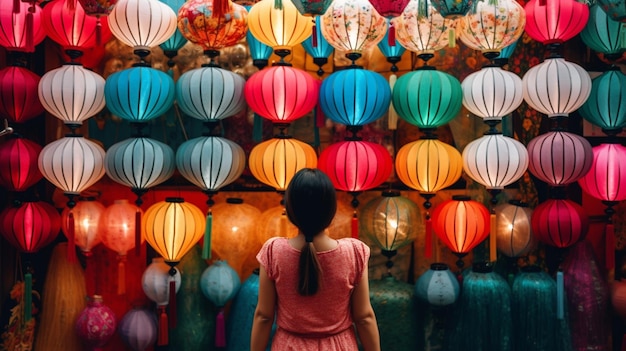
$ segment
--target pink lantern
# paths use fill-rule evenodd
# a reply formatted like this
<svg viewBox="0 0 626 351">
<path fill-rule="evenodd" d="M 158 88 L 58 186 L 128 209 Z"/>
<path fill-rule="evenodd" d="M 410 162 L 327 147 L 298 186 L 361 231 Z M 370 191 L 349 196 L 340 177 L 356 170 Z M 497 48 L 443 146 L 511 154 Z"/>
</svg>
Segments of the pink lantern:
<svg viewBox="0 0 626 351">
<path fill-rule="evenodd" d="M 589 227 L 589 220 L 584 210 L 579 204 L 567 199 L 548 199 L 536 207 L 532 213 L 531 222 L 533 232 L 538 240 L 548 245 L 559 248 L 566 248 L 571 246 L 584 239 Z"/>
<path fill-rule="evenodd" d="M 38 156 L 42 149 L 40 145 L 27 139 L 19 137 L 14 137 L 0 143 L 0 185 L 11 191 L 25 191 L 44 177 L 38 169 Z"/>
<path fill-rule="evenodd" d="M 9 51 L 34 52 L 35 46 L 42 42 L 46 36 L 45 28 L 41 24 L 42 9 L 39 5 L 22 1 L 6 0 L 0 0 L 0 36 L 0 46 L 4 47 Z M 14 11 L 10 10 L 16 3 L 19 7 L 19 11 Z"/>
<path fill-rule="evenodd" d="M 8 119 L 13 122 L 20 123 L 24 122 L 40 115 L 45 111 L 39 99 L 37 91 L 39 82 L 41 77 L 26 68 L 19 66 L 10 66 L 0 70 L 0 116 Z"/>
<path fill-rule="evenodd" d="M 371 4 L 381 16 L 387 17 L 389 18 L 394 17 L 398 17 L 404 10 L 409 2 L 409 0 L 368 0 Z"/>
<path fill-rule="evenodd" d="M 527 2 L 524 8 L 526 13 L 526 24 L 524 28 L 527 34 L 535 40 L 540 42 L 545 45 L 552 44 L 560 44 L 572 38 L 582 31 L 586 24 L 589 17 L 589 8 L 587 4 L 574 0 L 532 0 Z"/>
<path fill-rule="evenodd" d="M 110 308 L 104 304 L 100 295 L 95 295 L 88 303 L 87 307 L 80 313 L 76 322 L 76 332 L 85 345 L 91 350 L 95 351 L 107 344 L 114 334 L 116 330 L 116 320 L 114 312 Z"/>
<path fill-rule="evenodd" d="M 82 201 L 78 201 L 73 209 L 73 215 L 75 223 L 74 241 L 76 246 L 80 248 L 84 255 L 88 257 L 92 255 L 92 249 L 101 242 L 101 235 L 100 218 L 106 207 L 93 199 L 87 199 Z M 70 208 L 65 208 L 62 214 L 62 229 L 68 240 L 70 239 L 69 232 L 69 216 Z"/>
</svg>

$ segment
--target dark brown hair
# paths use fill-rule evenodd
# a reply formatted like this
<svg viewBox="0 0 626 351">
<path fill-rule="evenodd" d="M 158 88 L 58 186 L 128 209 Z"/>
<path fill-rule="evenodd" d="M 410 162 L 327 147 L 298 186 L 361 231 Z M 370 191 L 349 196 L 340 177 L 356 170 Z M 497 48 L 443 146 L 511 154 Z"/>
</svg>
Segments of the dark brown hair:
<svg viewBox="0 0 626 351">
<path fill-rule="evenodd" d="M 334 218 L 337 206 L 336 193 L 334 186 L 328 176 L 318 169 L 306 168 L 297 172 L 292 179 L 286 190 L 285 197 L 285 205 L 288 218 L 305 236 L 306 243 L 302 249 L 299 262 L 299 273 L 298 292 L 303 296 L 313 295 L 318 291 L 321 272 L 315 248 L 312 242 L 314 237 L 328 227 Z"/>
</svg>

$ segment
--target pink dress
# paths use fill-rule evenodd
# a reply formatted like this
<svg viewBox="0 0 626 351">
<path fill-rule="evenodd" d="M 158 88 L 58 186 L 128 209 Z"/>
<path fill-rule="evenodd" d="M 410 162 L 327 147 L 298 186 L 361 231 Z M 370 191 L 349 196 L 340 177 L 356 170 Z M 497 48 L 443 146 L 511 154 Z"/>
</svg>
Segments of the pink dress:
<svg viewBox="0 0 626 351">
<path fill-rule="evenodd" d="M 288 238 L 270 238 L 263 246 L 257 256 L 258 261 L 265 269 L 270 279 L 274 281 L 277 293 L 276 314 L 277 329 L 272 342 L 271 351 L 312 351 L 316 350 L 331 351 L 354 351 L 358 349 L 352 318 L 350 301 L 353 289 L 360 280 L 369 260 L 370 250 L 368 246 L 359 240 L 350 238 L 340 239 L 336 248 L 326 251 L 317 253 L 322 272 L 321 287 L 314 296 L 302 296 L 297 293 L 299 251 L 289 245 Z"/>
</svg>

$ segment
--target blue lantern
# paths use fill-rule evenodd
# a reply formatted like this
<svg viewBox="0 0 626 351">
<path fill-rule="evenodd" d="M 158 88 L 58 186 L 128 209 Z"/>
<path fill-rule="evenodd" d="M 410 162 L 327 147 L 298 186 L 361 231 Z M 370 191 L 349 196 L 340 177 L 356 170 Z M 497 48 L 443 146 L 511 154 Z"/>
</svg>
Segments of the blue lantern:
<svg viewBox="0 0 626 351">
<path fill-rule="evenodd" d="M 112 113 L 123 119 L 136 123 L 144 123 L 150 120 L 158 117 L 167 112 L 174 102 L 174 80 L 167 74 L 154 68 L 143 66 L 137 66 L 113 73 L 106 80 L 104 93 L 107 107 Z"/>
<path fill-rule="evenodd" d="M 268 60 L 273 52 L 273 48 L 261 42 L 253 35 L 248 28 L 246 35 L 246 39 L 249 49 L 251 57 L 253 60 L 253 65 L 260 70 L 268 65 Z M 251 8 L 250 4 L 243 7 L 249 12 Z"/>
<path fill-rule="evenodd" d="M 434 307 L 442 307 L 454 304 L 457 300 L 460 294 L 460 288 L 457 277 L 453 274 L 445 263 L 432 263 L 429 270 L 424 272 L 418 279 L 414 286 L 414 290 L 416 297 Z"/>
<path fill-rule="evenodd" d="M 391 99 L 391 90 L 388 83 L 383 76 L 375 72 L 358 68 L 351 68 L 332 73 L 322 83 L 320 90 L 320 105 L 325 115 L 335 122 L 349 126 L 362 126 L 378 119 L 386 113 L 389 107 Z"/>
<path fill-rule="evenodd" d="M 315 27 L 316 29 L 313 34 L 304 41 L 302 45 L 306 52 L 313 57 L 313 61 L 320 69 L 316 73 L 320 76 L 324 74 L 322 67 L 324 65 L 328 62 L 328 58 L 332 53 L 334 49 L 328 42 L 324 37 L 319 29 L 321 24 L 320 16 L 315 16 Z"/>
<path fill-rule="evenodd" d="M 597 3 L 590 6 L 588 22 L 580 33 L 581 40 L 589 47 L 595 51 L 614 58 L 620 58 L 626 47 L 624 47 L 623 38 L 626 34 L 626 30 L 623 26 L 623 23 L 612 19 Z"/>
<path fill-rule="evenodd" d="M 519 40 L 519 39 L 514 42 L 501 50 L 498 56 L 494 59 L 494 63 L 499 66 L 501 67 L 507 64 L 515 49 Z"/>
<path fill-rule="evenodd" d="M 219 308 L 219 311 L 216 318 L 216 338 L 215 347 L 226 347 L 226 333 L 225 326 L 224 307 L 237 293 L 241 284 L 240 278 L 236 271 L 228 265 L 226 261 L 216 261 L 203 272 L 200 279 L 200 287 L 203 295 L 209 299 L 213 304 Z"/>
<path fill-rule="evenodd" d="M 168 59 L 168 65 L 170 69 L 168 73 L 172 74 L 172 68 L 175 64 L 173 60 L 174 57 L 177 56 L 178 52 L 188 41 L 182 34 L 178 28 L 177 28 L 172 36 L 166 41 L 159 45 Z M 185 2 L 184 0 L 160 0 L 169 6 L 176 13 Z"/>
<path fill-rule="evenodd" d="M 391 71 L 396 73 L 398 69 L 396 65 L 401 59 L 401 57 L 406 50 L 395 38 L 390 38 L 388 30 L 383 39 L 377 45 L 380 50 L 386 58 L 388 62 L 392 64 Z M 388 26 L 390 26 L 390 20 L 387 18 Z"/>
<path fill-rule="evenodd" d="M 578 111 L 589 122 L 601 128 L 606 135 L 617 135 L 626 125 L 626 75 L 622 73 L 618 67 L 614 66 L 613 67 L 592 80 L 592 86 L 590 96 L 581 107 Z"/>
</svg>

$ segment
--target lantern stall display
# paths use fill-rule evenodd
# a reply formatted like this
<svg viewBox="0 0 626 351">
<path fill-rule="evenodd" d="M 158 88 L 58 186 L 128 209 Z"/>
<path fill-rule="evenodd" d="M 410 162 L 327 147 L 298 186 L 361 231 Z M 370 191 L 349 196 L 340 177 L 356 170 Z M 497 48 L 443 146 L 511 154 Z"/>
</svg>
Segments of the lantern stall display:
<svg viewBox="0 0 626 351">
<path fill-rule="evenodd" d="M 146 309 L 138 308 L 133 308 L 124 315 L 119 322 L 118 331 L 123 342 L 135 351 L 144 351 L 155 345 L 157 337 L 157 325 L 155 315 Z"/>
<path fill-rule="evenodd" d="M 115 333 L 117 325 L 116 317 L 112 309 L 104 304 L 102 296 L 98 295 L 93 295 L 89 300 L 86 307 L 79 315 L 76 321 L 76 332 L 81 339 L 84 345 L 89 349 L 94 351 L 100 349 L 106 345 Z"/>
</svg>

